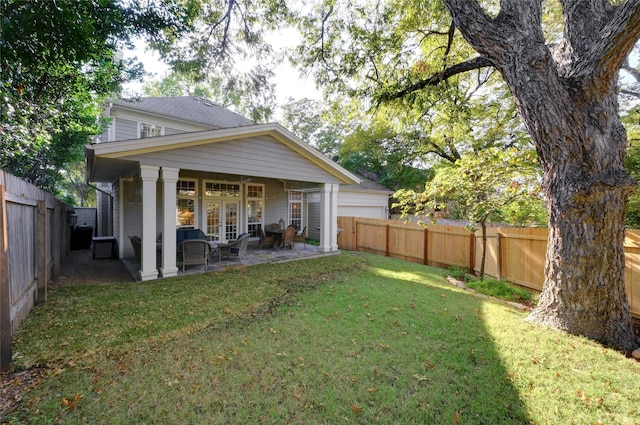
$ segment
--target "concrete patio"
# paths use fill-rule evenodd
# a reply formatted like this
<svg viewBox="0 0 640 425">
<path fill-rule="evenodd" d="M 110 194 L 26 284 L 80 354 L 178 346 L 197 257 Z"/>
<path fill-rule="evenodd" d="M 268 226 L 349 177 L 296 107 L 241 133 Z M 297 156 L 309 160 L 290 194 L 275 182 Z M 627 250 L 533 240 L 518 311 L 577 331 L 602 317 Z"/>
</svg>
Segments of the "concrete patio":
<svg viewBox="0 0 640 425">
<path fill-rule="evenodd" d="M 218 271 L 239 266 L 250 266 L 260 264 L 284 262 L 329 255 L 338 255 L 341 251 L 335 251 L 323 252 L 319 246 L 306 244 L 306 249 L 303 243 L 296 243 L 293 249 L 284 249 L 277 247 L 260 249 L 259 245 L 255 243 L 250 243 L 247 248 L 247 255 L 241 258 L 233 257 L 229 259 L 223 259 L 218 262 L 217 257 L 210 262 L 208 266 L 200 265 L 195 265 L 187 266 L 183 272 L 181 265 L 178 265 L 178 276 L 214 271 Z M 139 264 L 135 257 L 129 257 L 121 260 L 124 265 L 135 280 L 139 280 Z"/>
</svg>

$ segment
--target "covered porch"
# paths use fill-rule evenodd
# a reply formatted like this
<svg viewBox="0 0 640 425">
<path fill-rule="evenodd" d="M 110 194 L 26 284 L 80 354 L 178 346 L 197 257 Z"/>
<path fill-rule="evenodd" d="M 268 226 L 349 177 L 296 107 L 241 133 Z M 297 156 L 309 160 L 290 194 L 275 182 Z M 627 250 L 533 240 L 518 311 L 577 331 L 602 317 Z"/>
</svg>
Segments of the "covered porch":
<svg viewBox="0 0 640 425">
<path fill-rule="evenodd" d="M 305 206 L 307 194 L 312 192 L 320 194 L 320 235 L 318 248 L 307 245 L 307 249 L 325 253 L 337 252 L 337 201 L 340 184 L 355 184 L 358 178 L 330 160 L 276 123 L 251 126 L 96 144 L 87 146 L 89 175 L 92 181 L 113 182 L 113 212 L 114 236 L 119 240 L 119 258 L 132 257 L 133 249 L 129 243 L 129 236 L 139 236 L 141 245 L 138 275 L 139 281 L 178 275 L 176 230 L 183 228 L 200 229 L 210 241 L 224 243 L 235 239 L 243 233 L 249 234 L 250 243 L 254 246 L 259 242 L 262 228 L 268 224 L 293 225 L 299 232 L 308 225 L 308 210 Z M 255 257 L 276 255 L 269 253 L 256 253 Z M 217 267 L 213 262 L 209 268 Z"/>
</svg>

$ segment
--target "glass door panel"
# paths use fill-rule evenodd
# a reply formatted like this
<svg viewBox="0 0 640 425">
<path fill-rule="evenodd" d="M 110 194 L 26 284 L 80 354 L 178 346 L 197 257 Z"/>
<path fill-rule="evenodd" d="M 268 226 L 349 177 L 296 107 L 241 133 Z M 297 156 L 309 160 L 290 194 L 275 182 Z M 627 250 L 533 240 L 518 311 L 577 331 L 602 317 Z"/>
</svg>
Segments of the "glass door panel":
<svg viewBox="0 0 640 425">
<path fill-rule="evenodd" d="M 239 201 L 228 201 L 224 203 L 224 212 L 225 234 L 225 241 L 232 240 L 237 238 L 238 223 L 238 219 Z"/>
<path fill-rule="evenodd" d="M 208 201 L 207 204 L 206 229 L 206 234 L 214 241 L 220 241 L 220 236 L 222 223 L 221 216 L 221 202 L 215 201 Z"/>
</svg>

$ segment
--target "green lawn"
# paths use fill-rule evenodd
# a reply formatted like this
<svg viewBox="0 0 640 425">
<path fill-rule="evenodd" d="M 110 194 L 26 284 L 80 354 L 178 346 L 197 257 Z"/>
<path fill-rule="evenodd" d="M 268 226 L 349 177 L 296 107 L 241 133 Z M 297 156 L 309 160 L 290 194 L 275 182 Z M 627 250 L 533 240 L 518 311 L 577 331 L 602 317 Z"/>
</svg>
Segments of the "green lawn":
<svg viewBox="0 0 640 425">
<path fill-rule="evenodd" d="M 462 291 L 444 280 L 447 271 L 354 252 L 337 256 L 127 285 L 68 287 L 52 290 L 48 305 L 36 309 L 24 323 L 15 341 L 16 367 L 23 368 L 46 365 L 50 374 L 36 389 L 23 395 L 22 408 L 5 419 L 13 423 L 170 424 L 378 424 L 640 424 L 640 363 L 585 339 L 537 327 L 524 321 L 526 315 L 503 304 Z"/>
</svg>

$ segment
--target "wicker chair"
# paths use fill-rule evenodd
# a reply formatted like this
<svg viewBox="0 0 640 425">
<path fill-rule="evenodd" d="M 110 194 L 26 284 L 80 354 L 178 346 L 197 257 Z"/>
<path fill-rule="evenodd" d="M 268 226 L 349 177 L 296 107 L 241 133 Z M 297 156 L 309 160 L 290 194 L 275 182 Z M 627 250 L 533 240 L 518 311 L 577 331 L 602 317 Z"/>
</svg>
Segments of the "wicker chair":
<svg viewBox="0 0 640 425">
<path fill-rule="evenodd" d="M 207 267 L 208 265 L 211 248 L 208 241 L 201 239 L 189 239 L 181 242 L 178 248 L 178 258 L 182 265 L 182 269 L 184 272 L 187 265 L 197 265 L 201 264 Z"/>
<path fill-rule="evenodd" d="M 260 248 L 262 249 L 264 245 L 269 245 L 272 247 L 275 245 L 276 239 L 275 235 L 266 236 L 265 232 L 264 231 L 260 225 L 259 229 L 260 233 Z"/>
<path fill-rule="evenodd" d="M 288 227 L 283 231 L 282 238 L 282 245 L 286 251 L 287 246 L 289 246 L 292 250 L 294 246 L 293 238 L 295 233 L 295 228 L 293 227 Z"/>
<path fill-rule="evenodd" d="M 220 251 L 220 257 L 230 259 L 231 256 L 237 256 L 240 260 L 244 257 L 246 257 L 247 247 L 249 240 L 249 234 L 244 233 L 244 234 L 239 235 L 235 241 L 231 241 L 227 244 L 217 246 Z"/>
<path fill-rule="evenodd" d="M 305 226 L 303 230 L 300 234 L 296 233 L 294 234 L 293 239 L 294 244 L 297 242 L 302 242 L 304 245 L 305 250 L 306 248 L 306 241 L 307 231 L 307 227 Z"/>
</svg>

